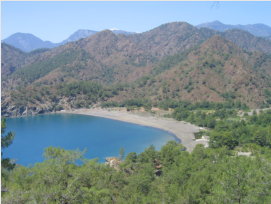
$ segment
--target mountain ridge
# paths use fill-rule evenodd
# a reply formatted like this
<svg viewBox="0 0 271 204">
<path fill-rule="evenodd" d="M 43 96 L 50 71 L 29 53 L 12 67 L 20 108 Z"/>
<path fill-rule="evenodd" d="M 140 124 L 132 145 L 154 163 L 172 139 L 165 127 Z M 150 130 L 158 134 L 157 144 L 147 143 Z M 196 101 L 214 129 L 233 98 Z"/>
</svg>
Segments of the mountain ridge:
<svg viewBox="0 0 271 204">
<path fill-rule="evenodd" d="M 114 66 L 114 70 L 121 72 L 125 69 L 124 75 L 133 70 L 143 66 L 155 64 L 168 55 L 173 55 L 177 53 L 201 43 L 215 35 L 219 35 L 231 41 L 247 51 L 261 51 L 268 54 L 271 54 L 271 41 L 258 37 L 253 36 L 249 32 L 237 29 L 228 30 L 224 32 L 217 31 L 207 28 L 202 28 L 198 29 L 191 25 L 184 22 L 174 22 L 172 23 L 164 24 L 149 31 L 142 33 L 130 35 L 119 34 L 117 35 L 108 29 L 94 34 L 86 38 L 76 41 L 70 42 L 45 52 L 41 58 L 36 60 L 42 61 L 56 55 L 66 49 L 83 49 L 91 55 L 98 61 L 104 65 L 101 66 L 107 66 L 107 68 Z M 17 65 L 14 69 L 11 61 L 7 61 L 2 71 L 2 77 L 4 77 L 11 74 L 10 70 L 14 71 L 27 65 L 22 63 Z M 121 71 L 120 67 L 124 67 Z"/>
<path fill-rule="evenodd" d="M 206 27 L 223 32 L 230 29 L 239 29 L 247 31 L 256 36 L 260 37 L 264 37 L 271 36 L 271 27 L 268 26 L 264 24 L 259 23 L 255 24 L 241 25 L 236 25 L 224 24 L 219 21 L 215 21 L 211 22 L 208 22 L 197 25 L 195 27 L 199 28 L 204 27 Z"/>
<path fill-rule="evenodd" d="M 29 52 L 40 48 L 54 48 L 69 42 L 78 40 L 81 38 L 85 38 L 90 36 L 100 31 L 87 30 L 85 29 L 79 29 L 71 35 L 66 39 L 58 43 L 53 43 L 49 41 L 44 41 L 30 33 L 20 33 L 20 32 L 13 34 L 7 38 L 0 41 L 9 44 L 25 52 Z M 135 32 L 131 32 L 120 30 L 116 29 L 118 30 L 112 30 L 115 34 L 119 34 L 124 33 L 122 34 L 129 35 L 137 33 Z"/>
<path fill-rule="evenodd" d="M 85 38 L 90 36 L 100 31 L 89 30 L 85 29 L 79 29 L 72 34 L 66 39 L 58 43 L 53 43 L 49 41 L 44 41 L 37 37 L 32 34 L 26 33 L 16 33 L 1 41 L 14 46 L 26 52 L 33 51 L 31 50 L 42 48 L 54 48 L 69 42 L 78 40 L 81 38 Z M 218 21 L 209 22 L 197 25 L 196 28 L 200 28 L 205 27 L 222 32 L 226 31 L 230 29 L 239 29 L 247 31 L 254 35 L 259 37 L 263 37 L 266 39 L 270 40 L 271 32 L 271 27 L 260 23 L 256 24 L 242 25 L 227 25 L 222 23 Z M 137 32 L 130 32 L 117 29 L 108 29 L 117 34 L 122 34 L 128 35 L 137 34 Z M 30 41 L 36 41 L 34 43 Z"/>
</svg>

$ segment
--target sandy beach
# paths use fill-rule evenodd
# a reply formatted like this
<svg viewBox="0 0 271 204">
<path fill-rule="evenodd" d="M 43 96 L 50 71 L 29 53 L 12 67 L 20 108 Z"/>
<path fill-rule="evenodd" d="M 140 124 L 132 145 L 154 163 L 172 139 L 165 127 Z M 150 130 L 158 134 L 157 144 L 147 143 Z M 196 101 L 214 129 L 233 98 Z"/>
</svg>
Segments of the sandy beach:
<svg viewBox="0 0 271 204">
<path fill-rule="evenodd" d="M 164 118 L 156 116 L 157 115 L 151 116 L 153 115 L 144 116 L 138 115 L 134 113 L 117 110 L 113 110 L 97 108 L 98 109 L 87 109 L 67 110 L 57 112 L 63 114 L 67 113 L 72 114 L 77 114 L 88 115 L 107 118 L 141 125 L 158 128 L 169 132 L 173 134 L 180 139 L 182 144 L 187 148 L 187 151 L 191 152 L 197 144 L 201 144 L 208 145 L 208 141 L 205 139 L 201 139 L 195 142 L 194 132 L 199 132 L 200 128 L 192 124 L 187 123 L 182 121 L 177 121 L 171 118 Z"/>
</svg>

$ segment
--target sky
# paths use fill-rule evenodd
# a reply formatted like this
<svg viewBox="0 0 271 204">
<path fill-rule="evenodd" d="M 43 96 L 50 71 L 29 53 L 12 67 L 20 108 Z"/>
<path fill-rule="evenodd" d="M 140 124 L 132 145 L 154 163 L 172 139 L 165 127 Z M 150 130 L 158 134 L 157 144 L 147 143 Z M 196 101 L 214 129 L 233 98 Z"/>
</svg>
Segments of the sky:
<svg viewBox="0 0 271 204">
<path fill-rule="evenodd" d="M 47 40 L 56 43 L 63 41 L 76 31 L 80 29 L 85 29 L 99 31 L 116 28 L 127 31 L 136 32 L 145 32 L 166 23 L 184 21 L 192 25 L 196 25 L 217 20 L 225 24 L 229 24 L 234 25 L 239 24 L 243 25 L 261 23 L 271 27 L 271 1 L 260 2 L 256 1 L 229 1 L 216 3 L 212 1 L 125 1 L 32 1 L 1 1 L 1 40 L 2 40 L 17 32 L 26 33 L 30 33 L 43 40 Z"/>
</svg>

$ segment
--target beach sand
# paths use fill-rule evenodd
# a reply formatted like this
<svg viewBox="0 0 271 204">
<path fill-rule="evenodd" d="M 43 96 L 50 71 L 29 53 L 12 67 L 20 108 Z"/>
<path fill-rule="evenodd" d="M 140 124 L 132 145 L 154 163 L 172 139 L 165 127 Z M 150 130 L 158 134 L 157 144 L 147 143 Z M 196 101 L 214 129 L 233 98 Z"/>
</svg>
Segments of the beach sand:
<svg viewBox="0 0 271 204">
<path fill-rule="evenodd" d="M 180 139 L 182 144 L 187 148 L 187 151 L 192 152 L 197 144 L 201 144 L 208 145 L 208 141 L 204 139 L 198 140 L 200 141 L 195 141 L 194 132 L 199 132 L 200 128 L 192 124 L 181 121 L 177 121 L 171 118 L 165 118 L 159 117 L 155 115 L 154 116 L 148 115 L 150 116 L 144 116 L 138 115 L 134 113 L 115 110 L 110 111 L 107 109 L 95 108 L 97 109 L 81 109 L 71 110 L 59 111 L 59 113 L 80 114 L 84 115 L 88 115 L 107 118 L 141 125 L 158 128 L 169 132 L 173 134 Z"/>
</svg>

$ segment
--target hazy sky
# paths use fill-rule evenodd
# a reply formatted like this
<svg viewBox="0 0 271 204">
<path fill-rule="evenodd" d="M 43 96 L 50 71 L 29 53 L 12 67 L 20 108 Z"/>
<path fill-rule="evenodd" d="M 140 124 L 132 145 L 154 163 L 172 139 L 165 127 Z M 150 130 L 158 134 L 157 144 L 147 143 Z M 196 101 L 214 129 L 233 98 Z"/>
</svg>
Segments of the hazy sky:
<svg viewBox="0 0 271 204">
<path fill-rule="evenodd" d="M 157 1 L 141 2 L 128 2 L 103 2 L 99 1 L 93 2 L 82 2 L 63 1 L 55 2 L 51 1 L 35 2 L 30 1 L 26 2 L 14 1 L 1 1 L 1 40 L 4 39 L 17 32 L 33 34 L 43 40 L 48 40 L 55 43 L 64 40 L 77 30 L 84 29 L 99 31 L 106 29 L 117 28 L 123 30 L 144 32 L 152 29 L 162 24 L 170 22 L 183 21 L 194 25 L 217 20 L 225 24 L 239 24 L 244 25 L 249 24 L 262 23 L 271 27 L 271 2 L 219 2 L 219 8 L 216 4 L 212 7 L 215 1 L 187 2 L 161 2 Z"/>
</svg>

